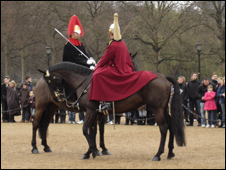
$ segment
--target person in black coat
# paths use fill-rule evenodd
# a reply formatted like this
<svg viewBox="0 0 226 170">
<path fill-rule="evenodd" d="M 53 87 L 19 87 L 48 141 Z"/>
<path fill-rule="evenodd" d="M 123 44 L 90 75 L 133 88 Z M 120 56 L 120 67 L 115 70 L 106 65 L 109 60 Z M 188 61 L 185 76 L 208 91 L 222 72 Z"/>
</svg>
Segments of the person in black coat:
<svg viewBox="0 0 226 170">
<path fill-rule="evenodd" d="M 205 105 L 205 101 L 203 99 L 202 101 L 202 96 L 203 98 L 205 94 L 208 90 L 207 91 L 207 87 L 210 83 L 208 79 L 206 78 L 205 77 L 203 81 L 200 85 L 197 90 L 198 96 L 201 100 L 200 102 L 200 106 L 201 120 L 202 127 L 205 127 L 207 124 L 206 123 L 204 105 Z"/>
<path fill-rule="evenodd" d="M 90 58 L 88 54 L 87 54 L 83 44 L 79 40 L 84 34 L 82 26 L 77 16 L 75 15 L 73 15 L 70 20 L 69 22 L 68 29 L 69 40 L 64 47 L 63 57 L 63 61 L 66 61 L 78 64 L 90 68 L 90 67 L 92 64 L 93 63 L 87 64 L 88 59 Z M 85 56 L 82 54 L 83 52 L 85 55 Z M 74 47 L 75 45 L 76 47 L 76 48 Z M 81 50 L 82 52 L 82 53 L 80 52 Z M 80 50 L 77 50 L 78 49 Z"/>
<path fill-rule="evenodd" d="M 183 76 L 179 76 L 177 81 L 178 81 L 179 86 L 181 94 L 182 102 L 183 105 L 187 107 L 188 93 L 188 89 L 185 83 L 185 77 Z M 184 116 L 187 124 L 189 122 L 188 119 L 189 114 L 185 108 L 183 106 L 184 114 Z"/>
<path fill-rule="evenodd" d="M 4 83 L 1 84 L 1 96 L 2 112 L 2 121 L 4 122 L 8 122 L 9 116 L 8 118 L 7 109 L 7 98 L 6 100 L 7 96 L 7 89 L 9 85 L 10 79 L 10 77 L 9 76 L 5 76 L 4 79 Z"/>
<path fill-rule="evenodd" d="M 91 67 L 93 63 L 89 63 L 86 57 L 87 57 L 90 58 L 88 54 L 87 54 L 83 44 L 79 41 L 80 37 L 84 35 L 83 29 L 81 24 L 77 16 L 73 15 L 70 20 L 69 22 L 68 29 L 69 40 L 64 47 L 63 56 L 63 62 L 70 62 L 81 65 L 86 67 L 91 68 Z M 74 93 L 72 86 L 71 88 L 65 81 L 64 86 L 66 95 L 69 100 L 70 100 L 74 97 L 78 98 L 76 97 Z M 81 52 L 79 51 L 81 51 L 87 56 L 85 57 Z M 75 45 L 76 47 L 76 48 L 74 47 Z M 88 62 L 89 64 L 86 63 Z"/>
<path fill-rule="evenodd" d="M 9 87 L 7 89 L 7 103 L 8 111 L 7 113 L 9 117 L 9 122 L 13 123 L 14 121 L 15 123 L 14 116 L 18 116 L 21 115 L 20 109 L 19 102 L 18 94 L 16 90 L 16 85 L 15 81 L 12 80 L 10 83 Z"/>
<path fill-rule="evenodd" d="M 81 65 L 82 65 L 89 68 L 91 66 L 87 64 L 87 59 L 74 47 L 68 42 L 64 47 L 63 57 L 63 61 L 65 61 L 75 63 Z M 81 42 L 81 46 L 75 46 L 80 50 L 87 56 L 88 56 L 82 43 Z"/>
<path fill-rule="evenodd" d="M 217 91 L 219 87 L 218 81 L 218 77 L 217 73 L 214 72 L 212 75 L 211 82 L 210 82 L 213 86 L 213 91 L 217 93 Z M 222 112 L 220 102 L 219 103 L 220 98 L 216 95 L 214 99 L 215 99 L 215 102 L 217 106 L 217 110 L 216 121 L 217 122 L 216 125 L 217 125 L 219 124 L 218 119 L 219 115 L 222 115 Z"/>
<path fill-rule="evenodd" d="M 188 84 L 188 90 L 189 106 L 191 111 L 194 112 L 194 107 L 195 107 L 197 112 L 200 117 L 198 119 L 198 126 L 201 126 L 201 120 L 200 116 L 201 118 L 200 109 L 200 99 L 197 93 L 197 90 L 200 84 L 202 84 L 198 81 L 197 80 L 197 73 L 192 73 L 191 77 L 191 81 Z M 190 119 L 190 124 L 187 126 L 193 126 L 193 122 L 194 116 L 191 112 L 189 117 Z"/>
</svg>

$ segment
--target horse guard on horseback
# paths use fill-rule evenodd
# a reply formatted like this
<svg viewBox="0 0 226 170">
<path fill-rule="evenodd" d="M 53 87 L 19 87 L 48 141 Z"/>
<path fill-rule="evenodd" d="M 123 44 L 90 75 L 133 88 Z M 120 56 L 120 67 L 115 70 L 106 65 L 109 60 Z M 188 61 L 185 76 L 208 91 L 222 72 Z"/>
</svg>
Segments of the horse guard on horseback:
<svg viewBox="0 0 226 170">
<path fill-rule="evenodd" d="M 111 155 L 105 146 L 104 139 L 104 128 L 106 111 L 110 114 L 127 112 L 137 108 L 145 104 L 149 105 L 159 126 L 161 136 L 160 145 L 158 151 L 152 160 L 155 161 L 160 161 L 160 157 L 164 150 L 167 132 L 169 130 L 170 134 L 168 148 L 168 159 L 172 158 L 176 155 L 173 153 L 174 145 L 174 136 L 178 146 L 186 146 L 182 104 L 180 95 L 179 86 L 173 78 L 159 73 L 147 71 L 135 71 L 126 44 L 122 41 L 118 21 L 118 13 L 114 14 L 114 22 L 109 29 L 109 36 L 111 39 L 103 56 L 92 71 L 88 66 L 96 64 L 85 54 L 78 41 L 74 41 L 69 39 L 67 44 L 73 48 L 79 48 L 81 56 L 88 62 L 83 65 L 65 61 L 49 67 L 46 71 L 40 71 L 44 74 L 39 80 L 36 86 L 36 114 L 33 122 L 32 147 L 32 153 L 39 153 L 36 143 L 36 132 L 38 128 L 45 152 L 51 152 L 50 148 L 47 144 L 46 136 L 48 126 L 58 107 L 66 109 L 70 111 L 85 111 L 86 114 L 83 126 L 83 133 L 89 145 L 88 151 L 82 157 L 82 159 L 89 159 L 91 153 L 93 158 L 101 154 L 96 145 L 97 124 L 99 124 L 100 142 L 100 147 L 103 155 Z M 74 22 L 72 32 L 83 33 L 81 24 L 76 24 L 79 22 Z M 68 97 L 65 92 L 65 83 L 71 87 L 74 95 Z M 174 93 L 170 105 L 170 111 L 168 106 L 172 84 L 174 87 Z"/>
</svg>

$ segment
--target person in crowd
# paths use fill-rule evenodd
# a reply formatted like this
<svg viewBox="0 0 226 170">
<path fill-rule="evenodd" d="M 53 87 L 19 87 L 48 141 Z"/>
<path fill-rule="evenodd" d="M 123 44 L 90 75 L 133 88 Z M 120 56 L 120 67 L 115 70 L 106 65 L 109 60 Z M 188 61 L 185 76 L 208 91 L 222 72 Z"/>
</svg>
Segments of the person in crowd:
<svg viewBox="0 0 226 170">
<path fill-rule="evenodd" d="M 138 108 L 138 114 L 137 125 L 145 125 L 146 123 L 147 113 L 147 109 L 146 111 L 147 106 L 146 105 L 142 105 L 142 106 Z"/>
<path fill-rule="evenodd" d="M 24 82 L 22 86 L 22 90 L 21 88 L 19 97 L 22 110 L 22 121 L 20 122 L 25 122 L 25 118 L 27 123 L 28 122 L 30 118 L 30 109 L 28 101 L 29 99 L 29 92 L 28 87 L 26 82 Z"/>
<path fill-rule="evenodd" d="M 216 101 L 217 109 L 217 113 L 218 115 L 217 120 L 217 124 L 220 129 L 223 125 L 222 122 L 222 110 L 220 101 L 220 97 L 216 94 L 215 100 Z M 218 77 L 217 82 L 218 82 L 218 86 L 216 92 L 217 93 L 218 90 L 221 86 L 223 77 Z M 219 124 L 219 120 L 221 120 L 221 124 Z"/>
<path fill-rule="evenodd" d="M 204 109 L 205 104 L 205 100 L 202 100 L 204 96 L 207 91 L 207 88 L 210 83 L 208 79 L 206 78 L 205 77 L 202 83 L 198 88 L 197 91 L 199 98 L 201 98 L 200 104 L 201 120 L 201 125 L 202 127 L 206 127 L 207 123 L 206 125 L 206 113 L 205 115 L 206 111 Z"/>
<path fill-rule="evenodd" d="M 59 116 L 60 118 L 59 108 L 58 108 L 55 114 L 55 123 L 59 123 Z M 52 119 L 52 123 L 54 123 L 54 119 Z"/>
<path fill-rule="evenodd" d="M 7 102 L 8 110 L 7 114 L 9 115 L 9 122 L 11 122 L 11 123 L 15 122 L 14 117 L 14 116 L 18 116 L 21 115 L 19 104 L 19 100 L 17 91 L 16 90 L 16 84 L 14 80 L 13 79 L 10 83 L 10 84 L 7 90 Z"/>
<path fill-rule="evenodd" d="M 76 123 L 79 124 L 83 124 L 84 122 L 85 115 L 84 117 L 84 112 L 79 112 L 79 120 L 81 120 Z"/>
<path fill-rule="evenodd" d="M 110 114 L 106 116 L 106 121 L 108 125 L 113 125 L 113 114 Z"/>
<path fill-rule="evenodd" d="M 154 115 L 151 110 L 150 106 L 148 104 L 147 106 L 147 110 L 146 108 L 147 112 L 147 125 L 155 125 L 156 121 Z"/>
<path fill-rule="evenodd" d="M 218 88 L 217 95 L 220 99 L 221 108 L 222 112 L 222 127 L 225 128 L 225 77 L 222 79 L 221 86 Z"/>
<path fill-rule="evenodd" d="M 197 79 L 197 73 L 192 73 L 191 77 L 191 81 L 188 84 L 188 90 L 189 106 L 191 111 L 194 112 L 194 107 L 195 107 L 197 112 L 200 117 L 201 117 L 200 110 L 200 98 L 198 97 L 197 90 L 200 84 L 199 80 L 198 82 Z M 193 126 L 194 116 L 194 115 L 190 113 L 189 119 L 190 117 L 190 123 L 186 126 Z M 198 126 L 201 126 L 201 120 L 202 119 L 198 118 Z"/>
<path fill-rule="evenodd" d="M 216 72 L 212 73 L 211 83 L 210 81 L 211 85 L 212 84 L 214 92 L 216 92 L 218 87 L 218 83 L 217 79 L 218 81 L 218 76 Z"/>
<path fill-rule="evenodd" d="M 209 91 L 207 91 L 202 99 L 206 101 L 205 103 L 204 110 L 208 111 L 208 116 L 209 122 L 208 120 L 209 124 L 208 123 L 206 127 L 210 127 L 210 125 L 213 129 L 216 125 L 216 121 L 214 120 L 216 120 L 215 116 L 216 118 L 216 113 L 217 109 L 216 104 L 214 99 L 216 95 L 216 92 L 213 91 L 213 87 L 212 85 L 208 85 L 207 90 Z"/>
<path fill-rule="evenodd" d="M 59 123 L 59 117 L 60 119 L 60 123 L 66 123 L 65 118 L 66 120 L 66 110 L 64 109 L 58 108 L 58 109 L 55 114 L 55 119 L 55 123 Z M 52 120 L 52 124 L 54 121 L 54 120 Z"/>
<path fill-rule="evenodd" d="M 69 118 L 68 123 L 71 124 L 76 124 L 75 119 L 75 112 L 68 111 L 68 116 Z"/>
<path fill-rule="evenodd" d="M 220 84 L 218 82 L 218 75 L 215 71 L 214 73 L 212 73 L 211 83 L 213 86 L 213 91 L 217 93 L 217 89 L 218 90 Z M 217 107 L 216 118 L 215 116 L 217 123 L 216 122 L 217 126 L 219 124 L 218 119 L 219 115 L 221 115 L 222 111 L 221 112 L 221 107 L 219 101 L 219 99 L 216 94 L 215 98 L 215 102 Z"/>
<path fill-rule="evenodd" d="M 187 107 L 188 93 L 188 89 L 185 83 L 185 77 L 183 76 L 179 76 L 177 80 L 179 85 L 180 91 L 181 92 L 182 104 Z M 189 122 L 188 117 L 189 116 L 187 111 L 183 106 L 184 115 L 186 123 L 187 123 Z"/>
<path fill-rule="evenodd" d="M 4 78 L 4 83 L 1 84 L 1 96 L 2 112 L 2 121 L 4 122 L 8 122 L 8 121 L 9 117 L 8 119 L 7 108 L 7 98 L 6 100 L 7 94 L 7 89 L 9 86 L 10 78 L 7 74 Z"/>
<path fill-rule="evenodd" d="M 31 119 L 33 119 L 30 121 L 33 121 L 35 114 L 35 95 L 33 91 L 30 91 L 29 94 L 29 102 L 28 102 L 30 106 Z"/>
<path fill-rule="evenodd" d="M 32 83 L 32 78 L 30 76 L 26 75 L 25 78 L 25 79 L 21 84 L 19 90 L 22 88 L 23 84 L 23 83 L 27 83 L 27 87 L 28 91 L 31 91 L 32 90 L 32 86 L 31 81 Z"/>
<path fill-rule="evenodd" d="M 122 114 L 118 113 L 116 113 L 115 118 L 115 124 L 118 124 L 119 125 L 121 121 L 121 118 Z"/>
<path fill-rule="evenodd" d="M 133 118 L 134 120 L 133 116 L 134 118 L 133 113 L 132 111 L 129 112 L 127 112 L 125 113 L 126 121 L 125 125 L 129 125 L 129 121 L 131 126 L 132 124 L 133 126 L 134 122 Z"/>
<path fill-rule="evenodd" d="M 60 109 L 60 123 L 66 123 L 66 120 L 65 122 L 66 118 L 66 110 L 65 109 L 61 109 L 60 107 L 59 111 Z"/>
</svg>

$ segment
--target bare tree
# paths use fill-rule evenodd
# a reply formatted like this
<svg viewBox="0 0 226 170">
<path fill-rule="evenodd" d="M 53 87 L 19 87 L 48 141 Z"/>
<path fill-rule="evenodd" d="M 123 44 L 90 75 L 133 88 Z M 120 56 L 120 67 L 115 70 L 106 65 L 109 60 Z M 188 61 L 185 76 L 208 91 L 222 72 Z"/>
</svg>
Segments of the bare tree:
<svg viewBox="0 0 226 170">
<path fill-rule="evenodd" d="M 187 9 L 192 5 L 187 3 L 186 7 L 177 13 L 175 10 L 178 6 L 178 4 L 174 2 L 170 1 L 143 1 L 139 5 L 135 4 L 127 3 L 125 4 L 129 6 L 136 12 L 137 16 L 134 20 L 133 24 L 135 28 L 133 35 L 134 35 L 133 39 L 136 40 L 142 44 L 140 48 L 144 56 L 147 56 L 145 60 L 148 62 L 152 63 L 154 71 L 159 71 L 158 66 L 163 62 L 167 60 L 172 60 L 176 59 L 175 56 L 164 56 L 160 54 L 170 41 L 177 36 L 184 33 L 189 30 L 197 26 L 197 23 L 191 22 L 191 18 L 189 18 L 186 14 Z"/>
</svg>

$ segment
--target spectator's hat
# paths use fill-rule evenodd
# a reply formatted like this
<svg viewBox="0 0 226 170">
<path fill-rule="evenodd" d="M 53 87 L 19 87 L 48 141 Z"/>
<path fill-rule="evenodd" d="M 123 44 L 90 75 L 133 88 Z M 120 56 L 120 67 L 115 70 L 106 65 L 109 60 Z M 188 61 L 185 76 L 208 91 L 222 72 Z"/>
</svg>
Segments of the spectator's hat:
<svg viewBox="0 0 226 170">
<path fill-rule="evenodd" d="M 7 74 L 4 78 L 10 79 L 10 76 L 8 75 Z"/>
</svg>

